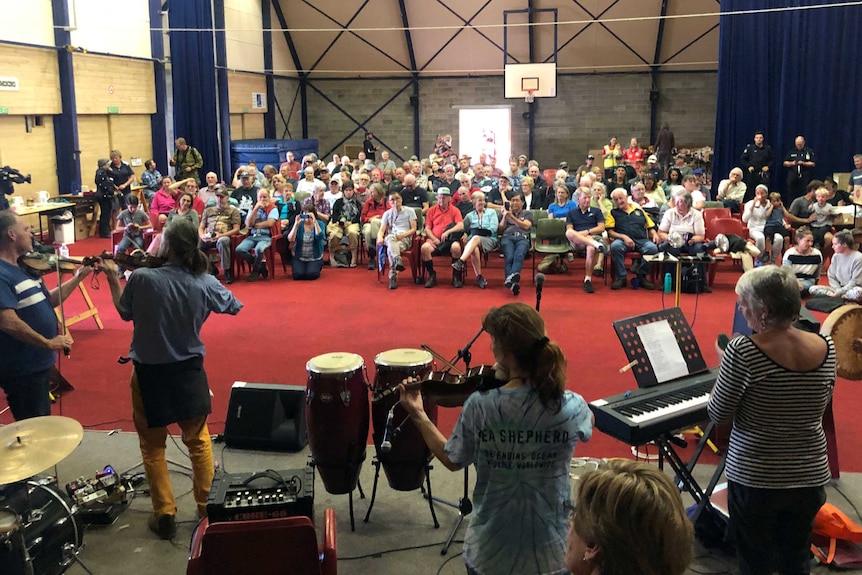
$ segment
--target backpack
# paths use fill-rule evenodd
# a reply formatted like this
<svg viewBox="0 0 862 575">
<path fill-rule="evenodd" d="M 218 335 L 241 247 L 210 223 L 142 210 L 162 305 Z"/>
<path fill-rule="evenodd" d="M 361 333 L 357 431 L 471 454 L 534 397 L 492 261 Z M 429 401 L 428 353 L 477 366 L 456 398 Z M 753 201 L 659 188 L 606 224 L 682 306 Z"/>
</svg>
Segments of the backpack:
<svg viewBox="0 0 862 575">
<path fill-rule="evenodd" d="M 811 551 L 820 562 L 829 565 L 842 568 L 857 568 L 862 567 L 862 549 L 853 543 L 862 542 L 862 527 L 856 524 L 845 514 L 833 505 L 827 502 L 820 509 L 815 517 L 813 525 Z"/>
<path fill-rule="evenodd" d="M 683 293 L 696 294 L 704 293 L 704 289 L 706 285 L 705 265 L 699 264 L 691 264 L 683 267 L 681 278 L 681 290 Z"/>
</svg>

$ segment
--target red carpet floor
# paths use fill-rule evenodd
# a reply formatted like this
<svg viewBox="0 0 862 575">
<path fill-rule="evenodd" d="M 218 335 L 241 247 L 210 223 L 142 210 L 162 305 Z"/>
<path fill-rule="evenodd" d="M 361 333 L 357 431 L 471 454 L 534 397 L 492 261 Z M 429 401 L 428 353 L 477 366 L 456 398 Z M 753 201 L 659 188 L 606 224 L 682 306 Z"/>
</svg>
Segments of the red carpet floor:
<svg viewBox="0 0 862 575">
<path fill-rule="evenodd" d="M 275 279 L 251 284 L 239 280 L 231 289 L 246 306 L 238 316 L 211 316 L 202 333 L 208 349 L 206 365 L 213 394 L 212 432 L 222 432 L 232 383 L 239 381 L 306 385 L 306 361 L 319 354 L 345 350 L 362 356 L 373 383 L 375 355 L 390 348 L 430 346 L 449 359 L 480 330 L 482 315 L 490 308 L 516 299 L 502 285 L 502 261 L 493 256 L 485 274 L 490 286 L 485 290 L 477 289 L 472 273 L 467 286 L 459 291 L 446 284 L 429 291 L 411 283 L 407 272 L 395 292 L 376 282 L 376 273 L 363 269 L 325 269 L 320 281 L 295 282 L 282 274 L 279 262 Z M 674 298 L 650 291 L 627 289 L 615 292 L 595 278 L 596 293 L 590 296 L 582 291 L 582 262 L 575 261 L 568 274 L 548 276 L 540 305 L 550 338 L 558 342 L 569 360 L 568 387 L 591 401 L 635 388 L 632 372 L 621 374 L 617 370 L 627 362 L 612 327 L 612 321 L 672 306 Z M 120 320 L 110 301 L 107 284 L 101 275 L 101 289 L 95 290 L 85 281 L 106 328 L 99 331 L 91 318 L 69 328 L 75 340 L 71 359 L 61 359 L 60 370 L 75 388 L 54 405 L 53 412 L 75 418 L 88 428 L 130 430 L 129 365 L 118 365 L 117 358 L 127 354 L 132 326 Z M 681 305 L 710 367 L 717 363 L 713 343 L 719 332 L 729 332 L 733 322 L 734 286 L 740 272 L 723 263 L 718 272 L 714 293 L 701 296 L 683 295 Z M 834 401 L 841 470 L 862 472 L 862 448 L 856 415 L 860 401 L 852 388 L 856 383 L 839 379 Z M 577 447 L 576 455 L 602 457 L 630 455 L 628 446 L 597 431 L 591 442 Z M 89 239 L 70 246 L 73 256 L 94 255 L 108 247 L 107 240 Z M 492 362 L 488 337 L 480 336 L 473 347 L 473 365 Z M 459 410 L 440 408 L 439 425 L 444 433 L 449 433 Z M 65 304 L 67 317 L 86 309 L 78 291 Z M 535 298 L 527 267 L 520 300 L 534 306 Z M 3 424 L 12 421 L 8 412 L 0 416 Z"/>
</svg>

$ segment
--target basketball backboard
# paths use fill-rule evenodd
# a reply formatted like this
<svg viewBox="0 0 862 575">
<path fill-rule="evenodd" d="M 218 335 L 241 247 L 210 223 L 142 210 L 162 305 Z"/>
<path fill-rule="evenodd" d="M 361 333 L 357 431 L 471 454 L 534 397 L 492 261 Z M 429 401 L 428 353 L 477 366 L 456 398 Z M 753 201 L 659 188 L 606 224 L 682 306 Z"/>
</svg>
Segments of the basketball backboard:
<svg viewBox="0 0 862 575">
<path fill-rule="evenodd" d="M 529 64 L 505 64 L 505 92 L 504 97 L 508 99 L 526 99 L 529 93 L 531 97 L 546 98 L 556 97 L 556 63 L 551 63 Z"/>
</svg>

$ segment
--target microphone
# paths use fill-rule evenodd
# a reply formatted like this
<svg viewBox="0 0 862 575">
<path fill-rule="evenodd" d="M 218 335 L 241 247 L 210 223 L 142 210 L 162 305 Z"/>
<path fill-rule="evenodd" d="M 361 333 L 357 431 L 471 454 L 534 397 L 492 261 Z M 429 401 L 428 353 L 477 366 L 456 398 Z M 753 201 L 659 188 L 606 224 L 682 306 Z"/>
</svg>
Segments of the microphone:
<svg viewBox="0 0 862 575">
<path fill-rule="evenodd" d="M 540 303 L 542 294 L 543 285 L 545 281 L 545 275 L 542 273 L 538 273 L 535 278 L 536 288 L 536 311 L 539 311 L 540 307 Z"/>
<path fill-rule="evenodd" d="M 380 446 L 381 452 L 387 453 L 391 450 L 392 446 L 390 438 L 394 436 L 394 430 L 393 426 L 394 412 L 396 404 L 390 409 L 387 416 L 383 438 Z"/>
</svg>

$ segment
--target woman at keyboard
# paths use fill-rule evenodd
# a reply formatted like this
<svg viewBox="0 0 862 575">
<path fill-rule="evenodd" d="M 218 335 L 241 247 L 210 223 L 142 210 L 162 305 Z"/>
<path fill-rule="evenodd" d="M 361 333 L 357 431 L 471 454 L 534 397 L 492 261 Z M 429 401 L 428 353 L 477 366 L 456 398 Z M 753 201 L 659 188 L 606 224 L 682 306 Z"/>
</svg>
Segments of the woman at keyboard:
<svg viewBox="0 0 862 575">
<path fill-rule="evenodd" d="M 810 572 L 809 550 L 813 518 L 826 499 L 824 487 L 830 479 L 822 416 L 833 392 L 836 376 L 836 357 L 832 338 L 800 330 L 793 326 L 800 309 L 800 296 L 796 279 L 788 267 L 764 266 L 746 272 L 737 283 L 738 305 L 754 335 L 733 338 L 722 353 L 719 374 L 708 404 L 709 417 L 717 423 L 733 422 L 727 457 L 729 527 L 736 544 L 740 574 L 745 575 L 775 572 L 805 574 Z"/>
</svg>

